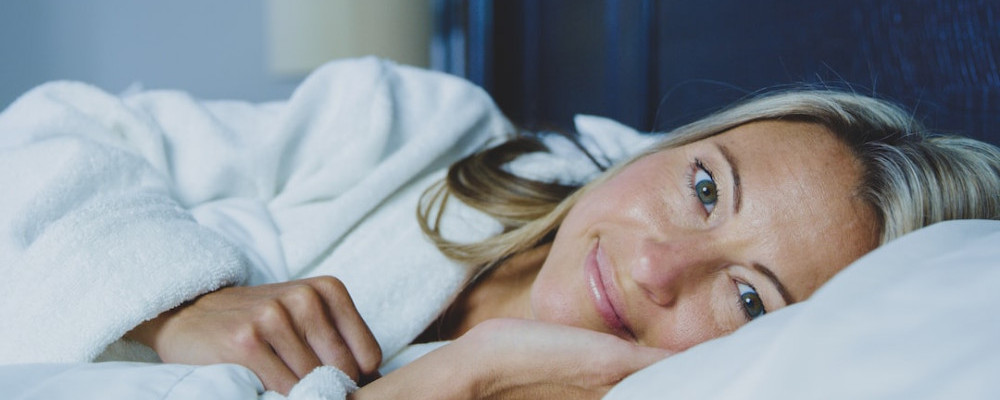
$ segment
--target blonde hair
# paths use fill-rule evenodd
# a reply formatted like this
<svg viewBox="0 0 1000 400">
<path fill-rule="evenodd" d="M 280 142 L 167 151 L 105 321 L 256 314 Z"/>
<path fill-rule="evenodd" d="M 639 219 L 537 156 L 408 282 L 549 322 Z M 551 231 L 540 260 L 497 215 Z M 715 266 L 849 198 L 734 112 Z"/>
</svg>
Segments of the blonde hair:
<svg viewBox="0 0 1000 400">
<path fill-rule="evenodd" d="M 781 120 L 809 122 L 824 126 L 849 147 L 862 165 L 863 174 L 856 193 L 875 213 L 880 245 L 929 224 L 952 219 L 1000 219 L 1000 148 L 965 137 L 932 135 L 908 113 L 892 103 L 858 94 L 831 90 L 791 90 L 758 96 L 667 133 L 657 145 L 611 168 L 593 181 L 580 188 L 522 179 L 504 171 L 502 165 L 525 153 L 545 150 L 541 143 L 530 137 L 516 138 L 500 146 L 474 154 L 454 164 L 445 179 L 425 192 L 417 213 L 422 229 L 446 256 L 458 261 L 487 269 L 499 264 L 511 256 L 550 240 L 568 211 L 583 193 L 613 176 L 624 166 L 645 155 L 697 141 L 754 121 Z M 501 221 L 505 230 L 497 235 L 475 243 L 455 243 L 442 237 L 437 225 L 451 196 Z"/>
</svg>

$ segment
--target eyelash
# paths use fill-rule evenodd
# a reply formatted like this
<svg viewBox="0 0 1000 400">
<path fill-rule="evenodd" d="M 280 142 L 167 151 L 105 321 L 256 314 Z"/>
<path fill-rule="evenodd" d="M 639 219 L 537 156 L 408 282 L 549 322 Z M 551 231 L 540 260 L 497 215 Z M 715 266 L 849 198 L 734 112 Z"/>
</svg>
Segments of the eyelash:
<svg viewBox="0 0 1000 400">
<path fill-rule="evenodd" d="M 751 284 L 741 281 L 736 281 L 737 291 L 737 297 L 736 304 L 747 323 L 767 313 L 767 309 L 763 304 L 763 300 L 760 296 L 759 291 Z M 752 315 L 743 300 L 743 297 L 738 285 L 743 285 L 751 289 L 757 296 L 758 301 L 760 301 L 761 313 L 756 316 Z"/>
<path fill-rule="evenodd" d="M 767 313 L 767 311 L 757 290 L 753 285 L 738 280 L 736 283 L 737 288 L 736 292 L 737 294 L 736 305 L 747 322 L 751 321 L 757 317 Z M 703 171 L 714 184 L 715 196 L 715 201 L 712 208 L 717 204 L 720 196 L 718 183 L 712 170 L 699 159 L 695 158 L 692 163 L 692 167 L 687 172 L 687 180 L 691 195 L 702 204 L 698 205 L 703 208 L 707 214 L 711 215 L 711 210 L 705 209 L 705 204 L 700 201 L 696 179 L 699 170 Z M 753 316 L 744 301 L 743 294 L 739 288 L 740 284 L 746 286 L 756 294 L 757 299 L 760 303 L 761 311 L 759 315 Z"/>
<path fill-rule="evenodd" d="M 690 190 L 690 194 L 698 201 L 698 194 L 696 186 L 695 178 L 698 169 L 705 172 L 713 182 L 716 182 L 715 188 L 716 192 L 716 198 L 718 199 L 721 195 L 718 184 L 717 184 L 714 172 L 699 159 L 695 158 L 692 163 L 692 167 L 687 174 L 687 183 Z M 707 213 L 711 215 L 711 212 Z"/>
</svg>

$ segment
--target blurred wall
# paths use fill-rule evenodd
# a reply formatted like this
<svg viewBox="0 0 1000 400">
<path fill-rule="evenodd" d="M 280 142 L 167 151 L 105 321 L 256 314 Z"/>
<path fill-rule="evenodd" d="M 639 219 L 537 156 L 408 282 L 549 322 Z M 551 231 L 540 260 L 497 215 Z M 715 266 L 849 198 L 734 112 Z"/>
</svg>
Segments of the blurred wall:
<svg viewBox="0 0 1000 400">
<path fill-rule="evenodd" d="M 430 66 L 430 48 L 432 25 L 432 9 L 430 0 L 266 0 L 265 11 L 267 25 L 269 69 L 278 74 L 300 75 L 313 70 L 320 65 L 331 59 L 372 55 L 391 59 L 397 62 L 426 68 Z"/>
<path fill-rule="evenodd" d="M 816 2 L 775 0 L 660 1 L 656 0 L 474 0 L 493 4 L 488 18 L 492 40 L 484 40 L 488 49 L 485 80 L 498 104 L 517 125 L 529 129 L 573 130 L 572 115 L 579 113 L 601 114 L 642 130 L 670 130 L 763 89 L 802 85 L 845 88 L 890 99 L 913 111 L 915 117 L 937 132 L 965 134 L 1000 146 L 1000 0 L 826 0 L 818 13 Z"/>
<path fill-rule="evenodd" d="M 263 0 L 182 0 L 158 1 L 108 0 L 68 1 L 58 0 L 18 0 L 0 2 L 0 91 L 0 107 L 5 107 L 21 93 L 43 82 L 56 79 L 79 80 L 94 84 L 113 93 L 121 92 L 136 83 L 147 89 L 162 88 L 182 89 L 202 98 L 233 98 L 256 101 L 286 98 L 302 78 L 270 74 L 267 67 L 264 5 Z"/>
</svg>

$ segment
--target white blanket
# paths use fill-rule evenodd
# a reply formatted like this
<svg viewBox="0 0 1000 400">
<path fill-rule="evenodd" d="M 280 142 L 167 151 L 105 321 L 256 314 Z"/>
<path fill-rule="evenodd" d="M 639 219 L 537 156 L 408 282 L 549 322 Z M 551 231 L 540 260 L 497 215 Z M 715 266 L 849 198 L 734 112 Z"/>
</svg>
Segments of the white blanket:
<svg viewBox="0 0 1000 400">
<path fill-rule="evenodd" d="M 440 176 L 442 167 L 487 141 L 504 136 L 511 128 L 484 92 L 456 78 L 366 59 L 332 63 L 313 74 L 287 102 L 257 105 L 235 102 L 200 102 L 178 92 L 153 92 L 117 97 L 80 83 L 51 83 L 26 94 L 0 116 L 0 317 L 0 397 L 19 399 L 120 398 L 137 399 L 217 399 L 274 398 L 247 368 L 231 365 L 198 366 L 92 361 L 144 356 L 119 338 L 135 325 L 190 298 L 223 285 L 267 282 L 327 273 L 343 279 L 391 364 L 427 349 L 403 349 L 451 299 L 468 271 L 444 259 L 420 234 L 414 218 L 415 201 L 423 187 Z M 854 263 L 806 301 L 761 319 L 732 335 L 702 344 L 631 376 L 616 386 L 607 398 L 998 398 L 1000 365 L 1000 325 L 993 309 L 1000 300 L 1000 221 L 959 221 L 939 224 L 901 238 Z M 557 157 L 527 156 L 510 166 L 512 172 L 541 179 L 583 180 L 597 173 L 569 143 L 551 140 Z M 619 159 L 648 144 L 649 139 L 608 119 L 580 116 L 575 123 L 586 144 L 602 151 L 598 158 Z M 341 399 L 353 384 L 326 366 L 306 377 L 288 397 L 303 399 Z M 497 226 L 477 213 L 459 207 L 443 226 L 450 236 L 472 239 L 493 233 Z"/>
<path fill-rule="evenodd" d="M 322 274 L 336 275 L 344 281 L 387 356 L 398 352 L 440 312 L 467 277 L 466 268 L 446 260 L 420 235 L 414 216 L 417 196 L 447 165 L 487 142 L 512 132 L 511 126 L 483 91 L 457 78 L 369 59 L 334 62 L 311 75 L 286 102 L 256 105 L 238 102 L 200 102 L 180 92 L 158 91 L 117 97 L 82 83 L 50 82 L 24 95 L 0 115 L 0 287 L 0 364 L 78 362 L 136 356 L 120 344 L 107 349 L 135 325 L 196 296 L 225 285 L 276 281 Z M 467 238 L 490 233 L 494 227 L 468 211 L 472 224 L 457 222 L 448 229 Z M 335 371 L 322 372 L 328 381 L 337 377 Z"/>
</svg>

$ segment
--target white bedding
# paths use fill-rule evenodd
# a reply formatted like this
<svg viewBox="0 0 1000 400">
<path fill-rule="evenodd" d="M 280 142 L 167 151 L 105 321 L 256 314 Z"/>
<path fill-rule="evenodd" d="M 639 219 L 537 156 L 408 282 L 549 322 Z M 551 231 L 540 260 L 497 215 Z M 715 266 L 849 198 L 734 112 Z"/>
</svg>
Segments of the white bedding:
<svg viewBox="0 0 1000 400">
<path fill-rule="evenodd" d="M 21 395 L 54 398 L 52 391 L 67 391 L 78 397 L 104 397 L 102 385 L 74 387 L 54 382 L 104 382 L 139 376 L 132 368 L 152 376 L 131 398 L 169 397 L 174 387 L 213 370 L 237 393 L 259 392 L 259 383 L 240 366 L 222 366 L 212 369 L 130 364 L 79 364 L 92 361 L 157 360 L 149 348 L 118 339 L 135 325 L 198 295 L 229 284 L 256 284 L 317 275 L 334 275 L 343 281 L 388 359 L 408 345 L 446 306 L 470 273 L 467 269 L 444 258 L 421 233 L 414 217 L 418 195 L 452 162 L 488 142 L 505 138 L 514 130 L 483 90 L 458 78 L 372 59 L 334 61 L 309 76 L 288 101 L 263 104 L 198 100 L 178 91 L 154 91 L 115 96 L 80 82 L 53 82 L 29 91 L 0 115 L 0 227 L 0 291 L 6 298 L 0 305 L 0 387 L 25 389 Z M 333 368 L 320 368 L 292 390 L 291 397 L 341 399 L 352 384 Z M 456 205 L 442 222 L 447 236 L 470 240 L 497 232 L 496 222 Z M 634 132 L 604 119 L 580 117 L 581 129 L 612 127 L 604 144 L 611 159 L 628 153 L 622 138 L 638 138 Z M 553 168 L 554 177 L 569 171 L 587 176 L 597 169 L 573 164 L 571 168 Z M 575 153 L 573 146 L 553 142 L 562 153 Z M 536 173 L 549 163 L 534 157 Z M 107 377 L 103 379 L 76 379 L 77 375 Z"/>
<path fill-rule="evenodd" d="M 414 216 L 417 196 L 450 163 L 487 142 L 510 135 L 512 128 L 484 91 L 460 79 L 368 58 L 331 63 L 312 74 L 287 101 L 259 105 L 237 102 L 201 102 L 181 92 L 161 91 L 115 96 L 83 83 L 53 82 L 25 94 L 0 115 L 0 263 L 0 322 L 0 364 L 6 364 L 0 383 L 32 382 L 17 371 L 54 371 L 49 367 L 29 367 L 19 364 L 150 358 L 150 350 L 117 339 L 136 325 L 193 297 L 227 284 L 267 282 L 323 274 L 335 275 L 343 280 L 387 357 L 410 343 L 452 298 L 469 274 L 465 267 L 445 259 L 420 233 Z M 448 229 L 465 237 L 487 234 L 492 225 L 457 221 Z M 340 380 L 335 370 L 321 369 L 313 387 Z M 79 365 L 69 371 L 91 371 L 91 367 Z"/>
<path fill-rule="evenodd" d="M 1000 300 L 1000 221 L 949 221 L 912 233 L 871 253 L 849 267 L 807 301 L 769 315 L 729 336 L 707 342 L 636 373 L 616 386 L 605 399 L 737 399 L 746 398 L 807 399 L 952 399 L 996 399 L 1000 393 L 1000 342 L 1000 319 L 995 317 L 995 306 Z M 0 366 L 0 385 L 17 400 L 79 398 L 178 399 L 253 399 L 260 384 L 245 368 L 229 365 L 202 367 L 142 364 L 100 363 L 82 364 Z"/>
<path fill-rule="evenodd" d="M 79 83 L 55 83 L 34 91 L 0 117 L 0 258 L 2 303 L 0 307 L 0 397 L 19 399 L 104 398 L 155 399 L 237 399 L 269 397 L 249 370 L 235 365 L 193 366 L 89 360 L 141 356 L 143 351 L 120 341 L 103 351 L 133 325 L 202 292 L 228 283 L 260 283 L 330 273 L 344 280 L 387 355 L 398 353 L 437 314 L 465 278 L 466 270 L 445 260 L 421 237 L 412 212 L 418 192 L 458 156 L 511 130 L 485 93 L 457 79 L 366 59 L 331 64 L 310 77 L 288 102 L 255 105 L 236 102 L 201 102 L 176 92 L 141 93 L 120 98 Z M 1000 389 L 991 377 L 1000 376 L 1000 319 L 991 317 L 1000 298 L 1000 221 L 962 221 L 938 224 L 895 241 L 850 266 L 805 302 L 768 315 L 730 336 L 700 345 L 627 378 L 607 398 L 943 398 L 998 398 Z M 633 131 L 610 120 L 580 116 L 576 127 L 610 159 L 620 158 L 649 143 Z M 584 179 L 595 172 L 572 155 L 565 159 L 528 157 L 511 167 L 516 173 L 554 179 Z M 337 373 L 326 367 L 307 377 L 292 393 L 293 398 L 343 398 Z M 445 227 L 454 235 L 481 237 L 496 228 L 478 214 L 462 211 Z M 407 249 L 405 260 L 384 248 Z M 576 151 L 556 143 L 557 153 Z M 372 281 L 373 267 L 385 280 Z"/>
<path fill-rule="evenodd" d="M 733 399 L 754 398 L 789 399 L 1000 399 L 1000 320 L 997 316 L 1000 292 L 1000 221 L 970 220 L 939 223 L 896 240 L 858 260 L 817 291 L 808 301 L 792 306 L 749 324 L 735 334 L 701 344 L 624 379 L 606 399 Z"/>
</svg>

